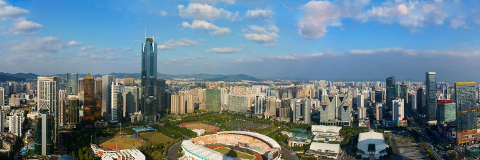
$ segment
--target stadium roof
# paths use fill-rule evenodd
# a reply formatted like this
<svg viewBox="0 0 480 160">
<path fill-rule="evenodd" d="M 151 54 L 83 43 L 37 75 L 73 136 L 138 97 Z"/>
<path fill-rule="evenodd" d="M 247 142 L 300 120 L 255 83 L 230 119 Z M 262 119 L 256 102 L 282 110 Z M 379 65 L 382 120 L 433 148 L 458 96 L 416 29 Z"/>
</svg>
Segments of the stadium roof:
<svg viewBox="0 0 480 160">
<path fill-rule="evenodd" d="M 211 149 L 205 147 L 201 145 L 197 145 L 195 144 L 190 140 L 184 140 L 182 143 L 182 145 L 183 149 L 191 154 L 196 156 L 200 158 L 203 158 L 211 160 L 235 160 L 235 158 L 231 158 Z"/>
<path fill-rule="evenodd" d="M 312 127 L 311 131 L 314 132 L 330 132 L 339 133 L 342 128 L 342 127 L 337 126 L 333 126 L 317 125 L 312 125 Z"/>
<path fill-rule="evenodd" d="M 240 134 L 247 135 L 258 138 L 263 140 L 269 144 L 274 148 L 280 148 L 280 146 L 276 141 L 269 137 L 262 134 L 257 133 L 253 132 L 241 131 L 225 131 L 223 132 L 217 132 L 217 134 L 229 134 L 227 133 Z"/>
<path fill-rule="evenodd" d="M 360 133 L 358 141 L 358 146 L 357 144 L 358 149 L 359 149 L 366 153 L 374 150 L 375 151 L 379 151 L 385 149 L 386 149 L 386 142 L 385 142 L 383 134 L 381 133 L 370 131 L 371 132 Z"/>
</svg>

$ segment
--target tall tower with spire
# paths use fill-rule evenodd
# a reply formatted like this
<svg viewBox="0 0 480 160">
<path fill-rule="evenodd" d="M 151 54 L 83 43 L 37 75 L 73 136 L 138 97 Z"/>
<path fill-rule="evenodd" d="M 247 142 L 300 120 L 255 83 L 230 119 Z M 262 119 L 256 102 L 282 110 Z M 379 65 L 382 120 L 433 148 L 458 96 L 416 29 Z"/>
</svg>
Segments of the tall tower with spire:
<svg viewBox="0 0 480 160">
<path fill-rule="evenodd" d="M 156 112 L 159 107 L 160 103 L 158 94 L 159 90 L 159 81 L 157 78 L 157 43 L 155 43 L 153 37 L 145 37 L 145 41 L 142 45 L 142 54 L 141 77 L 141 83 L 140 85 L 142 94 L 141 92 L 140 108 L 144 117 L 144 122 L 156 122 Z"/>
</svg>

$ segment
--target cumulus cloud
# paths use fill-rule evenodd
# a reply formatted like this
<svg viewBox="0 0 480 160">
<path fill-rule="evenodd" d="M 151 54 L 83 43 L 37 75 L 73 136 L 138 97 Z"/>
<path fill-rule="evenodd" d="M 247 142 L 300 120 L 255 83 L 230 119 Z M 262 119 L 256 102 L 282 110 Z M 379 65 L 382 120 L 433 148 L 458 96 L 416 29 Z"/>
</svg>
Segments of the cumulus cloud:
<svg viewBox="0 0 480 160">
<path fill-rule="evenodd" d="M 191 3 L 186 7 L 183 5 L 178 5 L 179 12 L 179 16 L 183 18 L 188 18 L 198 20 L 207 20 L 212 21 L 216 19 L 218 19 L 237 20 L 239 16 L 239 12 L 233 13 L 229 11 L 222 8 L 219 9 L 207 4 Z"/>
<path fill-rule="evenodd" d="M 243 35 L 248 40 L 271 47 L 271 46 L 275 46 L 274 42 L 276 42 L 280 36 L 276 33 L 279 31 L 278 27 L 274 26 L 269 27 L 267 28 L 254 25 L 250 25 L 249 28 L 249 32 Z"/>
<path fill-rule="evenodd" d="M 88 51 L 94 49 L 95 49 L 95 47 L 90 45 L 90 46 L 83 47 L 82 46 L 81 51 Z"/>
<path fill-rule="evenodd" d="M 176 41 L 172 39 L 168 41 L 167 40 L 164 44 L 157 46 L 157 49 L 162 50 L 176 49 L 178 47 L 183 47 L 199 45 L 201 43 L 199 43 L 195 41 L 190 40 L 186 38 L 183 38 L 178 41 Z"/>
<path fill-rule="evenodd" d="M 59 39 L 60 38 L 54 37 L 46 37 L 42 38 L 38 37 L 27 37 L 24 42 L 20 42 L 17 44 L 13 46 L 11 46 L 10 51 L 19 53 L 34 52 L 57 52 L 64 47 L 64 42 Z"/>
<path fill-rule="evenodd" d="M 235 0 L 189 0 L 190 2 L 197 3 L 203 3 L 214 4 L 218 2 L 222 2 L 230 4 L 235 4 Z"/>
<path fill-rule="evenodd" d="M 230 29 L 225 27 L 226 28 L 221 28 L 213 24 L 206 21 L 200 20 L 195 20 L 191 23 L 193 24 L 189 24 L 188 22 L 182 22 L 182 26 L 185 28 L 198 29 L 210 30 L 212 31 L 208 33 L 211 35 L 217 36 L 229 34 L 230 33 Z"/>
<path fill-rule="evenodd" d="M 4 21 L 7 20 L 20 20 L 22 16 L 23 16 L 29 13 L 29 11 L 21 8 L 12 6 L 1 0 L 0 1 L 0 20 Z"/>
<path fill-rule="evenodd" d="M 82 43 L 81 42 L 77 42 L 72 40 L 73 41 L 68 42 L 67 45 L 72 46 L 82 45 Z"/>
<path fill-rule="evenodd" d="M 168 15 L 168 13 L 169 12 L 165 11 L 161 10 L 163 11 L 151 11 L 148 13 L 153 14 L 154 14 L 164 17 Z"/>
<path fill-rule="evenodd" d="M 275 13 L 272 11 L 268 9 L 263 10 L 261 9 L 257 9 L 255 10 L 247 10 L 245 17 L 248 18 L 258 18 L 265 19 L 272 18 L 272 17 Z"/>
<path fill-rule="evenodd" d="M 433 25 L 442 25 L 446 21 L 450 22 L 450 27 L 455 29 L 460 27 L 467 28 L 475 23 L 475 16 L 465 15 L 464 10 L 475 10 L 475 6 L 467 6 L 467 3 L 461 3 L 450 1 L 422 1 L 418 0 L 406 1 L 399 0 L 393 1 L 389 1 L 378 4 L 371 5 L 368 0 L 348 1 L 350 0 L 340 0 L 336 1 L 311 1 L 300 7 L 303 15 L 298 23 L 298 34 L 305 38 L 310 39 L 323 38 L 327 32 L 329 27 L 343 27 L 342 20 L 348 18 L 356 20 L 360 22 L 375 21 L 384 24 L 397 24 L 413 32 L 419 32 L 421 28 Z"/>
<path fill-rule="evenodd" d="M 209 50 L 205 50 L 204 52 L 209 53 L 213 52 L 218 53 L 233 53 L 242 51 L 242 49 L 240 48 L 232 48 L 226 47 L 224 48 L 213 48 Z"/>
<path fill-rule="evenodd" d="M 23 34 L 32 34 L 36 33 L 34 31 L 42 27 L 42 25 L 31 21 L 26 21 L 24 20 L 13 24 L 12 27 L 9 32 L 12 34 L 16 35 Z"/>
</svg>

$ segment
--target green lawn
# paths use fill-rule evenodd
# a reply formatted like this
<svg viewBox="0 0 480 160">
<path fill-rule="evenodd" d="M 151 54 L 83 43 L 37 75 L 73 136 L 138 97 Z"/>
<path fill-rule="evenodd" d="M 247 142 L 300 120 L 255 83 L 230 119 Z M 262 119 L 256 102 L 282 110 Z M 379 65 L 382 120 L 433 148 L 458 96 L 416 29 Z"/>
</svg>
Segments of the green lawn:
<svg viewBox="0 0 480 160">
<path fill-rule="evenodd" d="M 252 155 L 247 154 L 240 152 L 235 151 L 225 147 L 220 147 L 222 148 L 218 148 L 214 150 L 216 151 L 226 155 L 230 157 L 237 157 L 243 159 L 250 159 L 252 160 L 256 158 Z"/>
<path fill-rule="evenodd" d="M 159 144 L 167 142 L 172 141 L 172 139 L 166 136 L 159 132 L 142 132 L 144 133 L 140 133 L 140 136 L 146 141 L 153 143 Z"/>
<path fill-rule="evenodd" d="M 222 123 L 224 124 L 228 127 L 232 127 L 240 125 L 246 122 L 238 120 L 233 120 L 228 122 Z"/>
<path fill-rule="evenodd" d="M 135 140 L 131 138 L 119 137 L 111 137 L 107 138 L 103 138 L 99 140 L 99 146 L 100 146 L 111 149 L 115 148 L 115 144 L 119 145 L 119 149 L 128 149 L 137 148 L 141 146 L 142 144 L 139 142 L 135 143 Z"/>
</svg>

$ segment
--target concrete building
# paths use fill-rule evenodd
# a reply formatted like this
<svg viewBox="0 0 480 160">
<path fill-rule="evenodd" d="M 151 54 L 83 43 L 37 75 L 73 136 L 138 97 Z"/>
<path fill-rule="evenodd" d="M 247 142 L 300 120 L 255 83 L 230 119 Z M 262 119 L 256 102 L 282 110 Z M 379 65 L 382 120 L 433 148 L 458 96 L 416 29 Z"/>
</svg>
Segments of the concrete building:
<svg viewBox="0 0 480 160">
<path fill-rule="evenodd" d="M 21 137 L 22 135 L 22 115 L 19 115 L 15 114 L 11 116 L 9 116 L 9 133 L 11 133 L 17 136 Z"/>
<path fill-rule="evenodd" d="M 170 108 L 171 114 L 181 114 L 180 111 L 180 97 L 182 96 L 177 93 L 171 95 L 171 99 L 170 102 L 171 106 Z"/>
<path fill-rule="evenodd" d="M 326 143 L 312 142 L 310 145 L 309 151 L 308 149 L 305 153 L 305 154 L 310 155 L 312 155 L 316 157 L 322 157 L 332 159 L 337 159 L 337 158 L 341 151 L 340 146 L 340 144 L 332 144 Z"/>
<path fill-rule="evenodd" d="M 254 114 L 258 115 L 262 115 L 264 114 L 265 104 L 265 96 L 259 95 L 255 97 L 254 108 Z"/>
<path fill-rule="evenodd" d="M 384 103 L 376 103 L 375 108 L 375 116 L 377 121 L 383 120 Z"/>
<path fill-rule="evenodd" d="M 388 155 L 386 149 L 387 145 L 385 141 L 383 133 L 380 133 L 371 131 L 364 133 L 360 133 L 358 140 L 357 149 L 358 147 L 357 154 L 359 155 L 363 158 L 368 159 L 380 159 L 381 155 L 382 156 Z"/>
<path fill-rule="evenodd" d="M 220 90 L 214 89 L 206 89 L 206 108 L 208 111 L 219 112 L 220 112 L 221 108 L 221 97 Z"/>
<path fill-rule="evenodd" d="M 47 110 L 49 115 L 53 116 L 53 142 L 55 148 L 57 144 L 58 132 L 59 120 L 58 116 L 59 116 L 58 110 L 59 96 L 58 97 L 59 91 L 59 84 L 58 77 L 54 76 L 50 77 L 38 77 L 37 80 L 37 111 L 43 110 Z"/>
<path fill-rule="evenodd" d="M 312 125 L 311 131 L 314 136 L 314 140 L 317 141 L 323 141 L 327 142 L 332 141 L 336 141 L 341 140 L 339 133 L 342 127 L 336 126 L 315 125 Z"/>
<path fill-rule="evenodd" d="M 250 107 L 250 99 L 247 97 L 243 95 L 239 95 L 229 94 L 228 97 L 228 110 L 232 112 L 238 113 L 245 114 L 248 112 L 248 108 Z"/>
<path fill-rule="evenodd" d="M 186 107 L 186 113 L 193 113 L 194 111 L 195 103 L 194 99 L 194 95 L 190 93 L 186 94 L 185 93 Z"/>
<path fill-rule="evenodd" d="M 1 87 L 0 88 L 0 107 L 4 105 L 5 105 L 5 89 Z"/>
<path fill-rule="evenodd" d="M 392 120 L 395 121 L 402 121 L 404 118 L 404 99 L 400 98 L 396 98 L 398 99 L 392 100 Z"/>
<path fill-rule="evenodd" d="M 5 114 L 3 110 L 0 110 L 0 132 L 4 132 L 5 122 Z"/>
<path fill-rule="evenodd" d="M 124 86 L 135 86 L 135 79 L 133 78 L 124 78 L 123 81 Z"/>
<path fill-rule="evenodd" d="M 267 118 L 276 118 L 276 102 L 277 98 L 274 96 L 268 96 L 265 101 L 266 101 L 265 108 L 266 106 L 266 109 L 264 115 Z M 266 91 L 270 91 L 272 90 L 268 90 Z"/>
<path fill-rule="evenodd" d="M 311 113 L 312 103 L 311 99 L 306 99 L 304 100 L 303 111 L 304 111 L 303 118 L 304 124 L 311 124 Z"/>
</svg>

